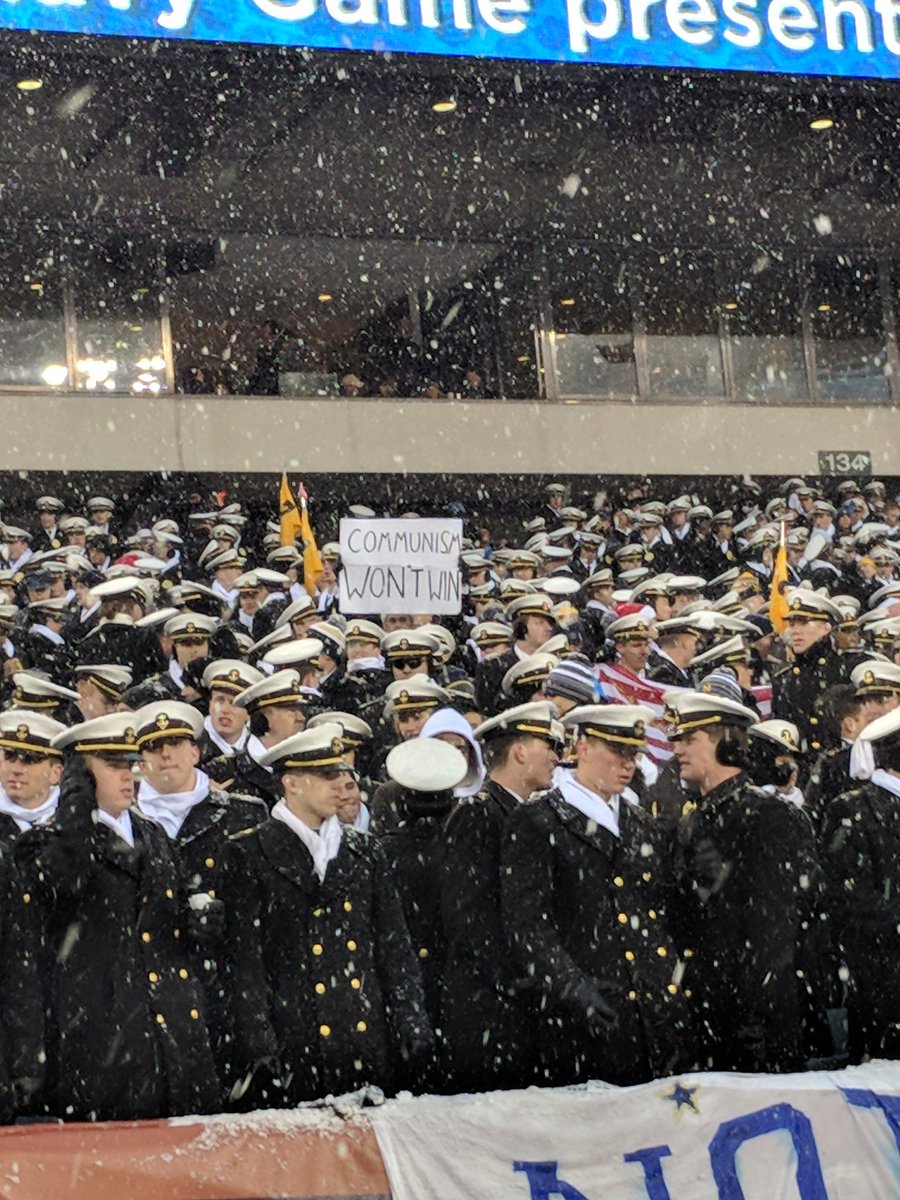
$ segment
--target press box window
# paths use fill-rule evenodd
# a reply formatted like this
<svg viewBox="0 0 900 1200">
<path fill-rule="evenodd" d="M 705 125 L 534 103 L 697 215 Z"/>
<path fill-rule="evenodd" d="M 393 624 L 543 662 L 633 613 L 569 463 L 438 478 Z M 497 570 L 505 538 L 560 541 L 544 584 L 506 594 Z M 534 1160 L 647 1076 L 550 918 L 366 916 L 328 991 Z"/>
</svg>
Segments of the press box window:
<svg viewBox="0 0 900 1200">
<path fill-rule="evenodd" d="M 159 272 L 152 252 L 125 239 L 117 239 L 77 253 L 73 282 L 76 329 L 75 388 L 90 392 L 126 392 L 152 395 L 167 391 L 166 359 L 163 342 Z"/>
<path fill-rule="evenodd" d="M 796 272 L 783 264 L 762 257 L 744 266 L 724 266 L 721 271 L 720 295 L 725 327 L 730 347 L 735 399 L 739 401 L 760 401 L 784 399 L 804 399 L 809 395 L 803 344 L 800 286 Z"/>
<path fill-rule="evenodd" d="M 820 259 L 814 264 L 807 293 L 807 303 L 814 341 L 818 395 L 824 399 L 846 401 L 886 401 L 890 399 L 884 319 L 875 260 L 841 255 L 831 259 Z"/>
<path fill-rule="evenodd" d="M 625 263 L 603 248 L 575 245 L 554 250 L 551 259 L 551 297 L 553 338 L 558 391 L 562 397 L 633 397 L 637 392 L 632 303 L 628 271 Z"/>
<path fill-rule="evenodd" d="M 17 242 L 13 253 L 8 247 L 0 258 L 0 386 L 66 390 L 69 386 L 66 345 L 63 293 L 56 257 L 50 253 L 23 254 Z"/>
<path fill-rule="evenodd" d="M 715 267 L 713 261 L 674 252 L 643 263 L 640 270 L 643 326 L 646 334 L 646 363 L 651 397 L 688 397 L 723 396 L 724 384 L 720 340 L 720 316 Z"/>
</svg>

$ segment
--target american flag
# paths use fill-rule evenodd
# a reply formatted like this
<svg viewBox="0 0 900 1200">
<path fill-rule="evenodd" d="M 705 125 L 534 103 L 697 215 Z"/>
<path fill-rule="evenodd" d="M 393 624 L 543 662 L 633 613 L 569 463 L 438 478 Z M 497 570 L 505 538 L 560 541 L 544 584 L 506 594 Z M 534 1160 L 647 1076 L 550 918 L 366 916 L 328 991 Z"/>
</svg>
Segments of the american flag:
<svg viewBox="0 0 900 1200">
<path fill-rule="evenodd" d="M 640 678 L 620 664 L 600 664 L 597 668 L 597 676 L 603 699 L 608 702 L 635 705 L 644 705 L 654 712 L 658 723 L 649 726 L 646 732 L 647 746 L 646 753 L 656 763 L 661 763 L 672 756 L 673 750 L 665 731 L 663 695 L 668 692 L 686 690 Z M 758 706 L 763 721 L 772 715 L 772 686 L 762 685 L 751 688 Z"/>
</svg>

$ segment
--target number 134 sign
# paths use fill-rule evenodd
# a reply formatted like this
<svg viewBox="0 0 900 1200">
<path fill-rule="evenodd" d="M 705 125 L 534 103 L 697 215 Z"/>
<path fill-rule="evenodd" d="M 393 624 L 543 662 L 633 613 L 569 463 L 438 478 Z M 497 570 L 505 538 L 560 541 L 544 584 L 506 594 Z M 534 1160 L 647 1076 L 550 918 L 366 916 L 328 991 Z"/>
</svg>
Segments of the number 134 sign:
<svg viewBox="0 0 900 1200">
<path fill-rule="evenodd" d="M 819 451 L 818 456 L 818 470 L 821 475 L 867 475 L 872 473 L 872 464 L 871 453 L 867 451 Z"/>
</svg>

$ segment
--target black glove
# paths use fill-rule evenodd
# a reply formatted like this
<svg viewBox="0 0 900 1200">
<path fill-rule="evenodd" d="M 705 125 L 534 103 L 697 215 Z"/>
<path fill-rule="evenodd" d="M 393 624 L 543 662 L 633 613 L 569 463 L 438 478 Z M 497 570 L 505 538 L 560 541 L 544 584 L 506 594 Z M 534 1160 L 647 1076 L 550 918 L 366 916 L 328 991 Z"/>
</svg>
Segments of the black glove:
<svg viewBox="0 0 900 1200">
<path fill-rule="evenodd" d="M 720 852 L 710 838 L 702 838 L 696 844 L 693 851 L 693 871 L 698 881 L 711 889 L 721 883 L 725 870 L 725 864 Z"/>
<path fill-rule="evenodd" d="M 614 1009 L 606 999 L 604 994 L 612 996 L 618 994 L 619 990 L 615 985 L 602 981 L 585 980 L 578 984 L 571 994 L 570 1000 L 584 1020 L 587 1033 L 595 1037 L 606 1035 L 618 1025 L 618 1018 Z"/>
<path fill-rule="evenodd" d="M 87 827 L 93 822 L 93 813 L 96 806 L 95 784 L 93 777 L 87 769 L 83 757 L 76 753 L 71 753 L 65 762 L 60 785 L 60 797 L 55 820 L 56 827 L 64 828 Z"/>
<path fill-rule="evenodd" d="M 210 898 L 209 903 L 201 910 L 189 909 L 188 924 L 190 932 L 197 942 L 206 947 L 216 944 L 222 939 L 225 931 L 225 905 L 220 899 Z"/>
<path fill-rule="evenodd" d="M 402 1031 L 399 1041 L 399 1052 L 402 1060 L 409 1064 L 423 1064 L 434 1051 L 434 1038 L 430 1029 L 423 1029 L 417 1026 L 409 1026 Z"/>
</svg>

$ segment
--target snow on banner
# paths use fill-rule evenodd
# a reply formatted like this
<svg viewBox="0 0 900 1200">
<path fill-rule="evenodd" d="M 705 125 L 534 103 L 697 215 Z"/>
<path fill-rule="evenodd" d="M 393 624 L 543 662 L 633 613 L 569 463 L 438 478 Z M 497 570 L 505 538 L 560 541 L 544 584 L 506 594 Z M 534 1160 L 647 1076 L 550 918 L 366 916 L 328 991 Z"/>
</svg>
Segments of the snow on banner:
<svg viewBox="0 0 900 1200">
<path fill-rule="evenodd" d="M 349 615 L 395 613 L 447 615 L 461 611 L 461 582 L 459 564 L 463 533 L 461 519 L 386 518 L 382 519 L 342 519 L 340 525 L 340 612 Z"/>
<path fill-rule="evenodd" d="M 361 1107 L 359 1094 L 296 1110 L 138 1122 L 0 1127 L 0 1200 L 299 1200 L 862 1200 L 896 1200 L 900 1192 L 900 1062 L 878 1062 L 841 1071 L 786 1075 L 693 1074 L 624 1089 L 597 1084 L 579 1088 L 497 1092 L 481 1096 L 423 1097 L 390 1101 L 379 1108 Z"/>
<path fill-rule="evenodd" d="M 880 1062 L 843 1071 L 784 1075 L 693 1074 L 621 1090 L 603 1085 L 447 1098 L 430 1097 L 394 1102 L 371 1114 L 394 1200 L 682 1200 L 898 1200 L 900 1193 L 900 1063 Z"/>
</svg>

